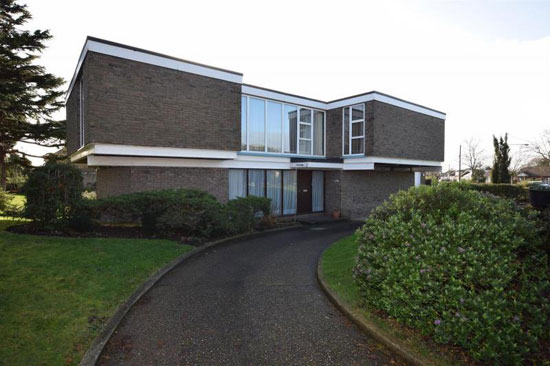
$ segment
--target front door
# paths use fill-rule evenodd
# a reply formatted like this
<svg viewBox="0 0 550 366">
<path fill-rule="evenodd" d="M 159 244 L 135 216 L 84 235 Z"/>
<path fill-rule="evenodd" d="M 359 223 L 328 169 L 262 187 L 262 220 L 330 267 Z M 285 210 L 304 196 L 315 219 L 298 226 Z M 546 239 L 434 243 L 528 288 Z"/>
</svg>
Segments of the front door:
<svg viewBox="0 0 550 366">
<path fill-rule="evenodd" d="M 297 179 L 297 214 L 312 213 L 312 172 L 307 170 L 298 170 Z"/>
</svg>

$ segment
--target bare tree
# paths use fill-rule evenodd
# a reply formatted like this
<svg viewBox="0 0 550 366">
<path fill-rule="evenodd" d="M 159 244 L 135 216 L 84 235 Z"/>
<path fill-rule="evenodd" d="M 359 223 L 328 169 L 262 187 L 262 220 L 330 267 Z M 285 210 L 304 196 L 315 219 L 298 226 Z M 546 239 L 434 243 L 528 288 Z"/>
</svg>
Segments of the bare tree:
<svg viewBox="0 0 550 366">
<path fill-rule="evenodd" d="M 539 138 L 529 144 L 530 148 L 532 152 L 538 159 L 539 165 L 546 165 L 546 166 L 550 165 L 550 130 L 545 130 Z"/>
<path fill-rule="evenodd" d="M 532 158 L 529 153 L 530 149 L 526 150 L 525 146 L 530 146 L 528 145 L 522 146 L 521 145 L 519 149 L 511 153 L 511 160 L 510 171 L 513 176 L 517 176 L 521 169 L 529 165 Z"/>
<path fill-rule="evenodd" d="M 473 138 L 469 138 L 471 139 L 465 140 L 466 150 L 464 155 L 465 161 L 465 166 L 471 171 L 473 180 L 482 180 L 484 174 L 482 169 L 486 159 L 484 150 L 481 146 L 479 141 Z"/>
</svg>

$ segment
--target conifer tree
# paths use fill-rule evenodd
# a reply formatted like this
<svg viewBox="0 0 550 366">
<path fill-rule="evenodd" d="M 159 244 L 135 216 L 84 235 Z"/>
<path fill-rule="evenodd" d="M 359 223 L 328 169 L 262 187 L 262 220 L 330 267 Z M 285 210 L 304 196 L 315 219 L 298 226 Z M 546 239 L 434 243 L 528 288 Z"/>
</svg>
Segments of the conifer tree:
<svg viewBox="0 0 550 366">
<path fill-rule="evenodd" d="M 6 183 L 6 169 L 7 161 L 10 156 L 25 157 L 34 155 L 22 151 L 16 144 L 20 143 L 54 147 L 58 147 L 64 145 L 65 131 L 65 121 L 54 121 L 51 116 L 63 106 L 61 98 L 64 92 L 59 89 L 65 81 L 47 72 L 44 67 L 36 63 L 45 47 L 44 43 L 52 37 L 48 30 L 37 30 L 31 31 L 23 29 L 24 24 L 31 19 L 31 15 L 26 5 L 20 5 L 14 0 L 1 0 L 0 5 L 0 187 L 5 189 Z"/>
</svg>

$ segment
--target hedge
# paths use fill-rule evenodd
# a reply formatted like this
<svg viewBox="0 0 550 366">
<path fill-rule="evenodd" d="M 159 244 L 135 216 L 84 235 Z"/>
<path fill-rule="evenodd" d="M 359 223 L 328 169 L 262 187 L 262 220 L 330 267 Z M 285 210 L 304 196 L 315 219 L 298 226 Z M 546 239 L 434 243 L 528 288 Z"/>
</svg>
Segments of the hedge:
<svg viewBox="0 0 550 366">
<path fill-rule="evenodd" d="M 468 350 L 472 357 L 495 364 L 519 364 L 540 351 L 541 342 L 548 342 L 550 323 L 550 281 L 548 255 L 539 235 L 534 212 L 517 210 L 513 202 L 453 185 L 442 184 L 432 187 L 423 186 L 398 193 L 374 211 L 360 231 L 358 260 L 354 275 L 364 305 L 378 309 L 441 343 L 458 345 Z"/>
<path fill-rule="evenodd" d="M 51 162 L 40 167 L 34 168 L 29 177 L 22 190 L 26 197 L 26 201 L 24 215 L 28 218 L 32 219 L 36 225 L 45 226 L 49 226 L 66 223 L 74 214 L 82 198 L 83 187 L 81 171 L 73 165 Z"/>
<path fill-rule="evenodd" d="M 144 230 L 150 233 L 154 233 L 187 237 L 210 238 L 230 234 L 241 233 L 251 230 L 258 225 L 260 217 L 270 215 L 270 199 L 251 196 L 230 201 L 225 204 L 219 203 L 213 195 L 200 190 L 178 189 L 168 189 L 166 190 L 140 192 L 100 199 L 87 202 L 87 210 L 91 216 L 97 220 L 107 217 L 114 221 L 138 221 Z"/>
<path fill-rule="evenodd" d="M 481 192 L 489 193 L 499 197 L 515 200 L 517 202 L 528 202 L 528 189 L 520 185 L 506 184 L 478 183 L 460 183 L 460 186 L 469 189 Z"/>
</svg>

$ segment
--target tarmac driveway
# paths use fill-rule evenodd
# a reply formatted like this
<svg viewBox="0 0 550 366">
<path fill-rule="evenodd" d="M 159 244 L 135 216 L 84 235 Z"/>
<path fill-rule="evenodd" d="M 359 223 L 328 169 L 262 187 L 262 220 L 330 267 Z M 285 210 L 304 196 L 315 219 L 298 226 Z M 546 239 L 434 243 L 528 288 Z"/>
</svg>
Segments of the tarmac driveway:
<svg viewBox="0 0 550 366">
<path fill-rule="evenodd" d="M 353 232 L 356 226 L 348 222 L 321 226 L 311 226 L 289 231 L 277 232 L 220 246 L 187 260 L 165 276 L 131 309 L 108 344 L 99 361 L 99 365 L 344 365 L 383 365 L 393 363 L 375 342 L 366 336 L 334 308 L 319 288 L 316 278 L 316 265 L 320 253 L 333 242 Z"/>
</svg>

